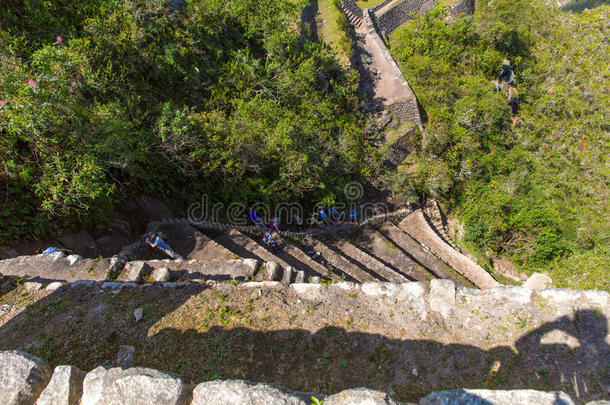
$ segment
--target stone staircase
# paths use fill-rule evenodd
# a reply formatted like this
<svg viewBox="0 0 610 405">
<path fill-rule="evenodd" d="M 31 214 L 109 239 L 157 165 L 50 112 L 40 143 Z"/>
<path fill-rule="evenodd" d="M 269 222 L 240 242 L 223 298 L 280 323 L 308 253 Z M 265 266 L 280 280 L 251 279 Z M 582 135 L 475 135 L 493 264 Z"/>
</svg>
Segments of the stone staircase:
<svg viewBox="0 0 610 405">
<path fill-rule="evenodd" d="M 448 235 L 444 220 L 439 206 L 437 201 L 432 200 L 428 200 L 424 206 L 423 209 L 425 216 L 433 230 L 442 238 L 444 242 L 452 246 L 454 249 L 459 250 L 459 248 L 453 243 L 452 238 Z"/>
<path fill-rule="evenodd" d="M 355 27 L 359 27 L 362 25 L 363 11 L 353 0 L 342 0 L 342 8 L 350 24 Z"/>
<path fill-rule="evenodd" d="M 96 280 L 138 282 L 216 282 L 233 280 L 240 281 L 279 281 L 285 283 L 354 281 L 358 283 L 377 282 L 404 283 L 414 281 L 428 283 L 434 279 L 448 279 L 463 287 L 491 288 L 499 285 L 487 272 L 457 250 L 431 225 L 442 219 L 438 206 L 428 204 L 425 208 L 411 213 L 403 210 L 370 218 L 360 225 L 333 225 L 323 230 L 318 229 L 301 232 L 280 232 L 277 238 L 281 248 L 272 250 L 262 243 L 261 228 L 204 222 L 193 226 L 187 219 L 169 218 L 149 224 L 148 230 L 162 232 L 168 244 L 186 259 L 168 261 L 161 253 L 146 246 L 141 239 L 124 248 L 118 256 L 112 258 L 86 259 L 76 255 L 66 256 L 61 254 L 26 256 L 0 261 L 0 273 L 8 276 L 36 278 L 42 283 L 57 281 Z"/>
</svg>

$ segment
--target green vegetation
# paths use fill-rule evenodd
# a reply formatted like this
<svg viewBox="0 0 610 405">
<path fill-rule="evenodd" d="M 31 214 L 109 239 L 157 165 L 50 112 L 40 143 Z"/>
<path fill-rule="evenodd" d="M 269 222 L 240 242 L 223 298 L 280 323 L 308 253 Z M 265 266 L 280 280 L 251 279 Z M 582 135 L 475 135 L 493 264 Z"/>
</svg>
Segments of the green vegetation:
<svg viewBox="0 0 610 405">
<path fill-rule="evenodd" d="M 189 0 L 180 10 L 172 11 L 169 1 L 141 2 L 117 2 L 113 0 L 57 1 L 44 2 L 8 0 L 0 7 L 0 183 L 3 189 L 0 216 L 0 244 L 84 224 L 103 222 L 128 194 L 146 193 L 171 201 L 178 210 L 199 199 L 204 191 L 215 201 L 277 201 L 296 199 L 305 202 L 322 199 L 365 172 L 367 147 L 363 138 L 356 91 L 358 76 L 356 71 L 345 71 L 325 45 L 302 39 L 297 22 L 305 0 L 272 0 L 263 4 L 253 0 Z"/>
<path fill-rule="evenodd" d="M 362 10 L 372 8 L 382 3 L 385 0 L 360 0 L 356 1 L 356 3 Z"/>
<path fill-rule="evenodd" d="M 452 23 L 444 22 L 445 11 L 438 8 L 395 32 L 391 39 L 392 50 L 427 114 L 428 122 L 420 139 L 412 182 L 420 192 L 446 202 L 452 211 L 465 222 L 467 240 L 474 242 L 482 250 L 509 257 L 525 271 L 543 270 L 549 273 L 557 286 L 610 289 L 608 266 L 610 259 L 609 235 L 610 221 L 608 116 L 609 96 L 607 85 L 610 64 L 605 46 L 609 6 L 604 6 L 578 14 L 569 13 L 540 2 L 499 0 L 477 2 L 476 15 L 459 18 Z M 510 112 L 503 95 L 496 92 L 492 82 L 503 59 L 510 59 L 516 76 L 521 102 L 518 123 L 511 125 Z"/>
<path fill-rule="evenodd" d="M 341 5 L 340 0 L 314 0 L 317 4 L 320 16 L 323 21 L 320 34 L 321 39 L 331 47 L 335 55 L 342 65 L 348 65 L 351 52 L 351 40 L 348 33 L 348 21 L 346 15 L 341 9 Z"/>
</svg>

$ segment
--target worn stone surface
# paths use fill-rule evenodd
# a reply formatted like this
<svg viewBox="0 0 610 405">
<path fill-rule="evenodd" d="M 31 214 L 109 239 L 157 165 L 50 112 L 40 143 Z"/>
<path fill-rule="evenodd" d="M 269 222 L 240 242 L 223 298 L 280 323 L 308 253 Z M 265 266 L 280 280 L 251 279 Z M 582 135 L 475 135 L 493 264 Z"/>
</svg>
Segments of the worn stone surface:
<svg viewBox="0 0 610 405">
<path fill-rule="evenodd" d="M 86 373 L 74 366 L 57 366 L 54 371 L 48 384 L 41 394 L 35 405 L 78 405 L 82 394 L 83 381 Z"/>
<path fill-rule="evenodd" d="M 566 394 L 560 391 L 550 392 L 546 392 L 530 390 L 481 390 L 462 389 L 458 390 L 444 391 L 431 393 L 419 401 L 419 405 L 508 405 L 525 404 L 548 405 L 574 405 L 573 400 Z"/>
<path fill-rule="evenodd" d="M 264 280 L 267 281 L 276 281 L 281 279 L 281 274 L 282 270 L 280 265 L 278 263 L 274 262 L 265 262 L 263 266 L 264 276 Z"/>
<path fill-rule="evenodd" d="M 106 258 L 100 259 L 83 259 L 71 264 L 63 253 L 59 252 L 52 254 L 42 254 L 30 256 L 22 256 L 0 261 L 0 272 L 6 276 L 11 276 L 35 278 L 46 280 L 50 279 L 54 281 L 61 280 L 70 281 L 91 279 L 92 280 L 104 280 L 109 267 L 111 259 Z"/>
<path fill-rule="evenodd" d="M 118 404 L 127 405 L 153 404 L 164 405 L 179 405 L 184 404 L 188 394 L 187 388 L 177 375 L 146 368 L 132 368 L 128 369 L 116 368 L 107 369 L 100 366 L 88 373 L 84 379 L 83 388 L 82 405 Z"/>
<path fill-rule="evenodd" d="M 41 282 L 33 281 L 26 281 L 28 282 L 24 282 L 23 285 L 24 289 L 30 292 L 35 292 L 40 290 L 43 288 L 43 284 Z"/>
<path fill-rule="evenodd" d="M 232 279 L 241 280 L 250 280 L 254 274 L 252 263 L 244 260 L 182 260 L 156 259 L 145 261 L 153 270 L 164 267 L 170 270 L 172 279 L 180 281 L 194 279 L 203 279 L 217 281 L 223 281 Z"/>
<path fill-rule="evenodd" d="M 533 290 L 542 290 L 548 288 L 552 285 L 552 281 L 550 277 L 546 274 L 534 272 L 523 285 L 526 288 Z"/>
<path fill-rule="evenodd" d="M 125 267 L 126 281 L 141 282 L 145 274 L 152 269 L 149 264 L 143 261 L 134 261 L 132 262 L 128 262 Z"/>
<path fill-rule="evenodd" d="M 0 354 L 0 398 L 5 405 L 12 405 L 33 404 L 47 384 L 51 376 L 51 370 L 48 365 L 38 358 L 27 353 L 19 351 L 2 351 Z"/>
<path fill-rule="evenodd" d="M 52 282 L 46 286 L 45 290 L 54 291 L 62 287 L 62 286 L 66 284 L 62 282 Z"/>
<path fill-rule="evenodd" d="M 430 285 L 430 294 L 429 301 L 430 309 L 439 313 L 446 318 L 450 313 L 455 304 L 455 284 L 450 280 L 432 279 Z"/>
<path fill-rule="evenodd" d="M 68 264 L 72 266 L 82 259 L 82 256 L 81 256 L 77 254 L 71 254 L 66 257 L 66 262 L 67 260 Z"/>
<path fill-rule="evenodd" d="M 324 404 L 327 405 L 364 405 L 362 404 L 371 405 L 398 405 L 399 403 L 395 401 L 385 392 L 372 390 L 364 388 L 357 388 L 355 389 L 349 389 L 333 395 L 325 399 Z"/>
<path fill-rule="evenodd" d="M 161 267 L 157 268 L 153 271 L 152 276 L 153 280 L 159 282 L 164 282 L 169 281 L 171 277 L 171 273 L 168 267 Z"/>
<path fill-rule="evenodd" d="M 290 391 L 271 385 L 254 383 L 238 380 L 227 380 L 225 381 L 217 381 L 205 382 L 197 385 L 194 389 L 191 405 L 207 405 L 211 404 L 220 405 L 232 405 L 236 404 L 253 405 L 309 405 L 311 402 L 310 395 Z"/>
<path fill-rule="evenodd" d="M 292 266 L 289 266 L 285 268 L 283 273 L 282 280 L 281 280 L 283 284 L 287 285 L 291 283 L 293 278 L 294 270 Z"/>
</svg>

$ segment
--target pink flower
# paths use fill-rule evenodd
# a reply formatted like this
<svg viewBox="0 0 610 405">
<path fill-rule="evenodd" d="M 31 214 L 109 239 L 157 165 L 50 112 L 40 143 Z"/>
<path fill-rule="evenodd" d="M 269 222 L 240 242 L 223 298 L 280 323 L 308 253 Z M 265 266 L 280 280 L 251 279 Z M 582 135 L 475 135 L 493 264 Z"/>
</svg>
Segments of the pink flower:
<svg viewBox="0 0 610 405">
<path fill-rule="evenodd" d="M 56 39 L 57 39 L 58 42 L 62 42 L 62 37 L 58 35 Z"/>
<path fill-rule="evenodd" d="M 5 101 L 4 100 L 0 100 L 0 106 L 4 106 L 5 105 Z"/>
<path fill-rule="evenodd" d="M 28 82 L 29 85 L 33 87 L 38 87 L 38 85 L 33 79 L 29 79 Z"/>
</svg>

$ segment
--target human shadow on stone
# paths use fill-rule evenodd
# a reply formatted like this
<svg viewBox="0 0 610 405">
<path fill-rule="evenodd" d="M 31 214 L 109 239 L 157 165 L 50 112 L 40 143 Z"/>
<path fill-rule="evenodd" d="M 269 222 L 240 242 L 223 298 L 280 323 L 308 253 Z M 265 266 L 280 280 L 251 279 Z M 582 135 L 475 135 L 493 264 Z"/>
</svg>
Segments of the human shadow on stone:
<svg viewBox="0 0 610 405">
<path fill-rule="evenodd" d="M 159 283 L 150 284 L 143 286 L 124 285 L 120 289 L 121 283 L 107 283 L 115 285 L 107 288 L 102 288 L 103 283 L 84 282 L 68 284 L 37 300 L 32 300 L 32 295 L 24 290 L 17 290 L 17 301 L 26 299 L 32 302 L 15 315 L 16 307 L 0 314 L 0 350 L 23 350 L 43 359 L 53 366 L 64 364 L 74 365 L 86 371 L 101 365 L 114 366 L 120 345 L 130 345 L 136 347 L 136 357 L 141 354 L 141 346 L 139 342 L 147 336 L 148 330 L 170 313 L 181 307 L 192 297 L 208 288 L 206 284 L 189 283 L 181 287 L 165 287 Z M 143 308 L 143 317 L 139 322 L 135 320 L 134 311 L 138 308 Z"/>
<path fill-rule="evenodd" d="M 313 391 L 331 394 L 346 389 L 363 386 L 390 392 L 399 400 L 415 401 L 432 391 L 448 390 L 463 387 L 483 389 L 533 389 L 547 391 L 564 391 L 580 401 L 603 398 L 606 390 L 598 372 L 607 362 L 607 346 L 603 341 L 604 325 L 606 321 L 603 316 L 594 322 L 593 331 L 583 331 L 584 335 L 578 335 L 583 350 L 576 350 L 568 356 L 565 344 L 535 344 L 536 337 L 555 325 L 567 321 L 561 319 L 544 325 L 518 340 L 530 342 L 517 353 L 511 347 L 501 346 L 486 350 L 468 344 L 446 344 L 432 340 L 413 340 L 391 339 L 378 334 L 346 331 L 342 328 L 327 326 L 314 333 L 300 329 L 262 331 L 245 328 L 232 329 L 215 326 L 203 333 L 192 329 L 180 330 L 169 328 L 160 331 L 145 342 L 146 346 L 154 347 L 164 342 L 172 342 L 174 354 L 190 358 L 188 365 L 181 364 L 170 370 L 184 376 L 187 381 L 201 381 L 218 378 L 234 378 L 275 384 L 298 391 Z M 580 381 L 580 391 L 560 379 L 562 375 L 576 375 Z M 163 369 L 172 367 L 171 363 L 154 361 L 145 365 Z M 544 374 L 534 365 L 553 363 L 555 370 L 548 368 Z M 585 317 L 590 321 L 590 313 L 582 311 L 575 316 L 579 319 Z M 596 347 L 597 359 L 587 352 Z M 497 361 L 500 369 L 493 371 Z"/>
<path fill-rule="evenodd" d="M 432 339 L 404 339 L 327 325 L 313 332 L 299 327 L 273 330 L 273 317 L 253 327 L 228 327 L 236 322 L 247 322 L 253 310 L 265 317 L 267 307 L 253 308 L 245 293 L 243 306 L 235 306 L 220 291 L 212 290 L 205 300 L 196 296 L 208 288 L 199 284 L 189 284 L 181 288 L 165 288 L 159 285 L 142 288 L 125 288 L 119 291 L 101 290 L 98 283 L 95 287 L 84 285 L 63 288 L 33 303 L 0 327 L 0 350 L 21 349 L 40 357 L 54 365 L 71 364 L 88 371 L 99 365 L 112 365 L 121 344 L 137 347 L 133 366 L 143 366 L 178 373 L 187 384 L 220 378 L 235 378 L 276 384 L 293 390 L 335 393 L 345 389 L 363 386 L 390 392 L 401 401 L 415 401 L 432 391 L 467 388 L 561 390 L 581 402 L 603 398 L 607 395 L 609 354 L 606 341 L 607 320 L 600 312 L 592 310 L 576 311 L 573 317 L 560 317 L 525 334 L 514 343 L 517 351 L 508 346 L 497 346 L 487 350 L 470 344 L 448 344 Z M 575 338 L 580 347 L 559 343 L 545 343 L 546 335 L 557 330 Z M 145 315 L 139 323 L 134 321 L 133 310 L 142 307 Z M 305 311 L 317 309 L 322 303 L 311 300 L 311 305 L 302 305 Z M 429 324 L 443 322 L 433 314 L 429 313 Z"/>
<path fill-rule="evenodd" d="M 566 316 L 561 317 L 552 322 L 546 323 L 523 336 L 515 342 L 520 362 L 536 372 L 542 378 L 546 378 L 551 374 L 555 374 L 558 380 L 567 382 L 572 391 L 572 396 L 577 398 L 592 389 L 591 385 L 596 384 L 606 389 L 610 388 L 610 346 L 606 343 L 605 339 L 608 334 L 608 326 L 607 319 L 600 311 L 587 309 L 574 312 L 573 319 Z M 561 344 L 547 344 L 543 342 L 545 335 L 559 332 L 565 343 Z M 552 362 L 544 357 L 528 355 L 535 352 L 552 353 L 561 354 L 553 357 Z M 583 371 L 582 364 L 586 367 Z"/>
</svg>

